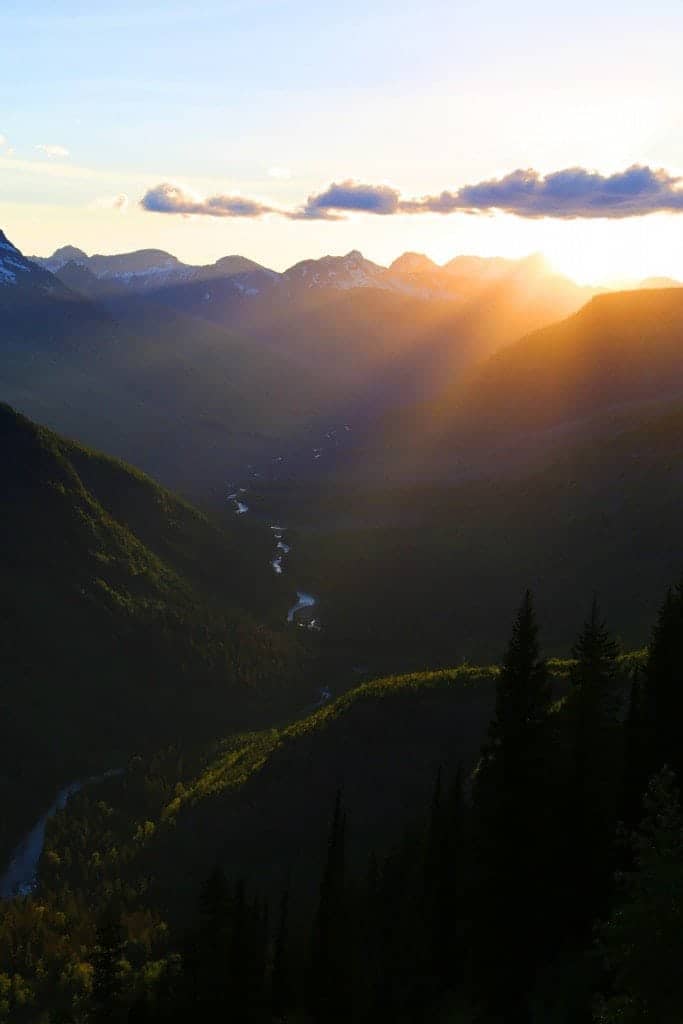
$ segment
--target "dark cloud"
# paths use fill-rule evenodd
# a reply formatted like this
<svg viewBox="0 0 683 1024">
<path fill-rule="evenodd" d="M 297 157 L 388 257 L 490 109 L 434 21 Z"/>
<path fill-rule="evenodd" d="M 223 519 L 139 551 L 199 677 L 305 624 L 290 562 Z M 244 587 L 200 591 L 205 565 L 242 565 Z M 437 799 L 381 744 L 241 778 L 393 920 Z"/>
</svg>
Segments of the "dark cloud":
<svg viewBox="0 0 683 1024">
<path fill-rule="evenodd" d="M 291 215 L 293 219 L 312 219 L 339 220 L 339 212 L 361 212 L 379 215 L 390 215 L 398 212 L 400 196 L 396 190 L 384 185 L 377 186 L 358 183 L 350 180 L 339 183 L 333 183 L 323 192 L 309 197 L 304 207 Z"/>
<path fill-rule="evenodd" d="M 220 195 L 200 199 L 169 183 L 160 184 L 146 193 L 140 203 L 143 208 L 151 212 L 220 217 L 258 217 L 266 213 L 275 213 L 294 220 L 341 220 L 345 213 L 357 212 L 383 216 L 399 214 L 439 213 L 444 215 L 457 212 L 478 213 L 499 210 L 527 218 L 626 218 L 658 212 L 683 212 L 683 179 L 647 166 L 635 165 L 622 172 L 606 176 L 577 166 L 543 175 L 532 169 L 514 171 L 506 176 L 415 199 L 403 199 L 398 191 L 389 186 L 364 184 L 349 180 L 331 184 L 326 190 L 310 196 L 302 208 L 291 211 L 274 208 L 249 198 Z"/>
<path fill-rule="evenodd" d="M 163 183 L 147 191 L 140 204 L 146 211 L 169 214 L 200 215 L 216 217 L 257 217 L 265 213 L 274 212 L 271 207 L 247 198 L 222 195 L 211 196 L 205 199 L 199 199 L 185 192 L 177 186 L 167 183 Z"/>
<path fill-rule="evenodd" d="M 643 215 L 660 211 L 683 212 L 683 190 L 679 186 L 681 179 L 672 176 L 663 170 L 654 170 L 646 166 L 634 165 L 625 171 L 606 176 L 578 167 L 566 169 L 542 176 L 533 170 L 517 170 L 501 178 L 463 187 L 456 192 L 445 192 L 413 201 L 402 201 L 399 205 L 400 212 L 411 213 L 432 212 L 446 214 L 458 211 L 481 212 L 497 209 L 523 217 L 586 218 L 622 218 Z"/>
</svg>

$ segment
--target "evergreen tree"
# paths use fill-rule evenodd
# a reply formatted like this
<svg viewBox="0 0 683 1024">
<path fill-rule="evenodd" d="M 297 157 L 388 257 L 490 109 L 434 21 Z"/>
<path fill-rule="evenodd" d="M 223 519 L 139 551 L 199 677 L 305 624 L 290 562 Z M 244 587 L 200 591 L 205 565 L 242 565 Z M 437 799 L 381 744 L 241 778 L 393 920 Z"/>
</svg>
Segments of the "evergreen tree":
<svg viewBox="0 0 683 1024">
<path fill-rule="evenodd" d="M 566 824 L 566 852 L 569 856 L 568 870 L 574 881 L 569 897 L 568 939 L 582 937 L 595 918 L 604 912 L 609 894 L 609 880 L 614 869 L 612 840 L 616 824 L 617 709 L 618 647 L 611 638 L 594 597 L 590 613 L 572 651 L 575 663 L 571 673 L 571 690 L 567 708 L 571 732 L 569 818 Z"/>
<path fill-rule="evenodd" d="M 292 985 L 291 971 L 289 959 L 289 917 L 290 883 L 289 878 L 281 895 L 279 920 L 274 943 L 272 968 L 271 973 L 271 995 L 270 999 L 272 1016 L 277 1021 L 286 1021 L 289 1012 L 293 1007 L 294 995 Z"/>
<path fill-rule="evenodd" d="M 346 874 L 345 855 L 346 833 L 346 816 L 343 806 L 341 790 L 337 790 L 328 840 L 326 857 L 320 889 L 319 901 L 313 929 L 310 992 L 310 1005 L 315 1024 L 332 1024 L 346 1022 L 348 1013 L 348 996 L 347 958 L 348 954 L 346 908 Z"/>
<path fill-rule="evenodd" d="M 231 996 L 229 972 L 230 910 L 230 898 L 229 889 L 222 869 L 217 865 L 203 884 L 200 891 L 200 919 L 198 929 L 185 937 L 183 957 L 183 993 L 182 998 L 186 1015 L 203 1013 L 210 1019 L 220 1019 L 220 1014 L 224 1014 Z"/>
<path fill-rule="evenodd" d="M 513 624 L 511 638 L 504 657 L 497 686 L 495 716 L 489 731 L 491 747 L 504 762 L 506 772 L 519 773 L 528 758 L 529 745 L 534 733 L 543 722 L 550 698 L 550 691 L 546 663 L 540 656 L 538 630 L 531 592 L 527 589 Z"/>
<path fill-rule="evenodd" d="M 226 971 L 230 986 L 229 1006 L 236 1019 L 246 1022 L 256 1021 L 262 1018 L 265 1008 L 264 994 L 267 935 L 267 906 L 259 904 L 258 899 L 253 903 L 248 902 L 245 882 L 239 881 L 235 887 L 231 910 L 229 957 Z"/>
<path fill-rule="evenodd" d="M 670 590 L 660 610 L 650 643 L 645 671 L 645 712 L 649 736 L 647 755 L 651 773 L 656 771 L 666 763 L 676 774 L 679 780 L 683 780 L 683 744 L 680 739 L 683 720 L 683 584 Z"/>
<path fill-rule="evenodd" d="M 429 954 L 429 968 L 434 981 L 440 989 L 453 989 L 461 979 L 461 911 L 459 897 L 464 871 L 464 807 L 462 766 L 458 765 L 456 777 L 450 791 L 443 793 L 441 768 L 437 774 L 430 812 L 425 848 L 424 879 L 424 914 Z"/>
<path fill-rule="evenodd" d="M 640 670 L 637 669 L 632 681 L 627 712 L 624 724 L 623 763 L 620 799 L 620 819 L 628 828 L 634 829 L 642 817 L 643 809 L 643 795 L 647 786 L 647 775 L 649 758 L 649 733 L 646 716 Z"/>
<path fill-rule="evenodd" d="M 547 667 L 540 655 L 538 631 L 531 593 L 527 590 L 514 621 L 511 636 L 497 683 L 495 714 L 475 777 L 474 797 L 475 823 L 474 873 L 470 914 L 472 925 L 471 974 L 475 998 L 490 1018 L 515 1024 L 528 1020 L 528 994 L 533 978 L 537 956 L 543 955 L 547 943 L 546 930 L 549 911 L 547 885 L 549 878 L 547 825 L 551 803 L 545 782 L 548 771 L 548 746 L 544 732 L 550 695 Z"/>
<path fill-rule="evenodd" d="M 96 943 L 92 958 L 93 975 L 89 1019 L 90 1024 L 114 1024 L 124 1019 L 121 978 L 121 965 L 123 942 L 120 913 L 113 902 L 109 902 L 99 916 L 96 933 Z"/>
<path fill-rule="evenodd" d="M 613 978 L 613 992 L 603 1001 L 598 1018 L 604 1024 L 639 1024 L 644 1021 L 675 1024 L 681 1020 L 683 1004 L 683 975 L 680 968 L 683 961 L 683 818 L 680 807 L 680 797 L 673 772 L 665 768 L 651 782 L 644 801 L 645 817 L 638 831 L 632 835 L 630 843 L 634 869 L 619 878 L 620 901 L 601 932 L 602 950 L 607 966 Z"/>
</svg>

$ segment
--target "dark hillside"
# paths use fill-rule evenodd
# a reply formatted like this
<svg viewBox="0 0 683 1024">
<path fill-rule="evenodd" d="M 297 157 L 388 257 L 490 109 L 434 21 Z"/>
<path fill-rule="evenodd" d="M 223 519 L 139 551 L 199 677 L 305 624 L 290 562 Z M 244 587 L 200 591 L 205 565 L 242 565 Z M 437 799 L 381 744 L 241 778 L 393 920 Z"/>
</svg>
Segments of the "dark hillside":
<svg viewBox="0 0 683 1024">
<path fill-rule="evenodd" d="M 0 531 L 4 539 L 0 579 L 2 744 L 7 766 L 3 782 L 3 844 L 13 836 L 17 820 L 31 817 L 42 802 L 48 802 L 56 785 L 89 771 L 113 768 L 133 750 L 155 746 L 181 734 L 191 743 L 259 719 L 258 703 L 266 696 L 278 707 L 301 704 L 302 695 L 286 696 L 297 677 L 298 657 L 290 636 L 257 624 L 243 607 L 267 612 L 268 594 L 273 592 L 261 539 L 247 529 L 230 538 L 190 507 L 128 467 L 67 442 L 2 405 L 0 409 Z"/>
</svg>

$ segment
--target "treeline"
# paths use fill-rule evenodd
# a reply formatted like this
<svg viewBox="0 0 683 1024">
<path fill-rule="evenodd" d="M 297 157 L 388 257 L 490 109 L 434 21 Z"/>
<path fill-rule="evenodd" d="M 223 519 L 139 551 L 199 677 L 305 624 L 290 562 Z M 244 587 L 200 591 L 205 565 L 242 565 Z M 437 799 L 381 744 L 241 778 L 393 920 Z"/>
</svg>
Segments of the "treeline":
<svg viewBox="0 0 683 1024">
<path fill-rule="evenodd" d="M 683 757 L 680 740 L 683 694 L 683 588 L 667 594 L 643 661 L 621 659 L 595 600 L 575 645 L 566 696 L 552 698 L 548 665 L 542 656 L 531 594 L 524 595 L 497 681 L 495 712 L 475 770 L 470 776 L 453 758 L 436 772 L 429 806 L 388 855 L 371 856 L 359 876 L 348 854 L 354 807 L 346 807 L 343 788 L 331 796 L 331 816 L 315 907 L 283 876 L 280 898 L 267 900 L 259 878 L 230 878 L 229 853 L 203 885 L 194 927 L 172 935 L 144 880 L 125 880 L 125 857 L 105 870 L 90 864 L 87 894 L 67 884 L 38 912 L 34 900 L 8 905 L 0 921 L 0 948 L 5 963 L 10 949 L 13 969 L 0 977 L 0 1019 L 57 1024 L 239 1022 L 309 1021 L 318 1024 L 443 1021 L 488 1024 L 641 1024 L 677 1024 L 683 1017 L 683 823 L 679 794 Z M 149 779 L 151 806 L 167 800 L 169 784 Z M 52 983 L 35 989 L 47 974 Z"/>
</svg>

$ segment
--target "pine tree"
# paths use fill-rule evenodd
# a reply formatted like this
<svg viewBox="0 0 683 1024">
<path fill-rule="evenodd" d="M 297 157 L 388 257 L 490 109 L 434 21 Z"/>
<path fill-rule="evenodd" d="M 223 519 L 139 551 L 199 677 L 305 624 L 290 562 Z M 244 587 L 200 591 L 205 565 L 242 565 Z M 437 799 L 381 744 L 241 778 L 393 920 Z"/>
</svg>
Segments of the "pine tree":
<svg viewBox="0 0 683 1024">
<path fill-rule="evenodd" d="M 568 703 L 568 715 L 571 728 L 571 746 L 569 819 L 566 823 L 566 852 L 570 858 L 568 869 L 575 882 L 570 895 L 570 929 L 575 937 L 582 936 L 596 916 L 604 912 L 609 894 L 609 879 L 614 869 L 612 841 L 616 824 L 616 776 L 618 723 L 617 716 L 618 647 L 611 638 L 595 597 L 589 614 L 572 652 L 575 662 L 571 674 L 571 690 Z"/>
<path fill-rule="evenodd" d="M 271 978 L 271 995 L 270 999 L 272 1016 L 277 1021 L 286 1021 L 288 1013 L 292 1009 L 293 999 L 292 983 L 289 959 L 289 916 L 290 884 L 289 877 L 281 895 L 279 920 L 274 945 Z"/>
<path fill-rule="evenodd" d="M 683 1003 L 683 976 L 680 967 L 683 957 L 683 818 L 680 807 L 680 796 L 673 772 L 665 767 L 653 778 L 644 800 L 645 817 L 639 829 L 631 837 L 631 858 L 635 867 L 619 878 L 620 900 L 601 933 L 603 956 L 613 979 L 613 990 L 603 1003 L 599 1019 L 603 1024 L 639 1024 L 642 1020 L 672 1024 L 680 1020 Z"/>
<path fill-rule="evenodd" d="M 497 685 L 495 714 L 475 777 L 474 796 L 475 823 L 474 872 L 470 913 L 472 924 L 472 979 L 475 996 L 486 1013 L 512 1024 L 528 1020 L 527 1002 L 537 956 L 542 953 L 549 910 L 546 886 L 550 873 L 545 852 L 549 845 L 546 832 L 550 806 L 545 782 L 548 771 L 548 746 L 544 732 L 550 697 L 549 680 L 546 665 L 540 654 L 538 631 L 531 593 L 527 590 L 515 619 Z"/>
<path fill-rule="evenodd" d="M 437 773 L 431 806 L 425 846 L 424 869 L 424 913 L 429 953 L 429 967 L 433 980 L 440 990 L 455 988 L 461 978 L 460 945 L 461 915 L 459 896 L 464 870 L 464 807 L 462 767 L 459 763 L 454 783 L 449 791 L 443 792 L 441 767 Z"/>
<path fill-rule="evenodd" d="M 649 735 L 648 740 L 648 759 L 651 773 L 656 771 L 666 763 L 676 774 L 679 780 L 683 781 L 683 744 L 681 740 L 683 724 L 683 584 L 670 590 L 660 610 L 650 643 L 645 671 L 645 713 Z"/>
<path fill-rule="evenodd" d="M 221 868 L 217 865 L 200 888 L 200 919 L 198 928 L 186 936 L 184 941 L 182 1000 L 187 1016 L 202 1013 L 209 1019 L 220 1019 L 220 1014 L 224 1014 L 231 996 L 229 972 L 230 908 L 230 896 L 228 884 Z"/>
<path fill-rule="evenodd" d="M 490 744 L 503 760 L 507 771 L 519 772 L 522 763 L 526 761 L 532 735 L 542 723 L 549 704 L 550 692 L 546 663 L 540 656 L 537 625 L 531 592 L 527 589 L 513 624 L 511 638 L 502 665 L 497 687 L 495 717 L 490 728 Z"/>
<path fill-rule="evenodd" d="M 336 795 L 313 933 L 310 992 L 311 1011 L 316 1024 L 341 1024 L 346 1021 L 348 1009 L 347 946 L 345 845 L 346 841 L 346 815 L 343 807 L 342 794 L 340 789 Z"/>
<path fill-rule="evenodd" d="M 636 669 L 632 682 L 627 712 L 624 724 L 623 762 L 619 815 L 621 821 L 630 829 L 634 829 L 643 816 L 643 795 L 646 791 L 649 756 L 649 733 L 646 716 L 640 670 Z"/>
<path fill-rule="evenodd" d="M 120 912 L 111 901 L 102 911 L 97 922 L 96 943 L 92 959 L 93 975 L 89 1019 L 90 1024 L 113 1024 L 124 1019 L 124 1012 L 122 1002 L 121 965 L 123 941 Z"/>
</svg>

